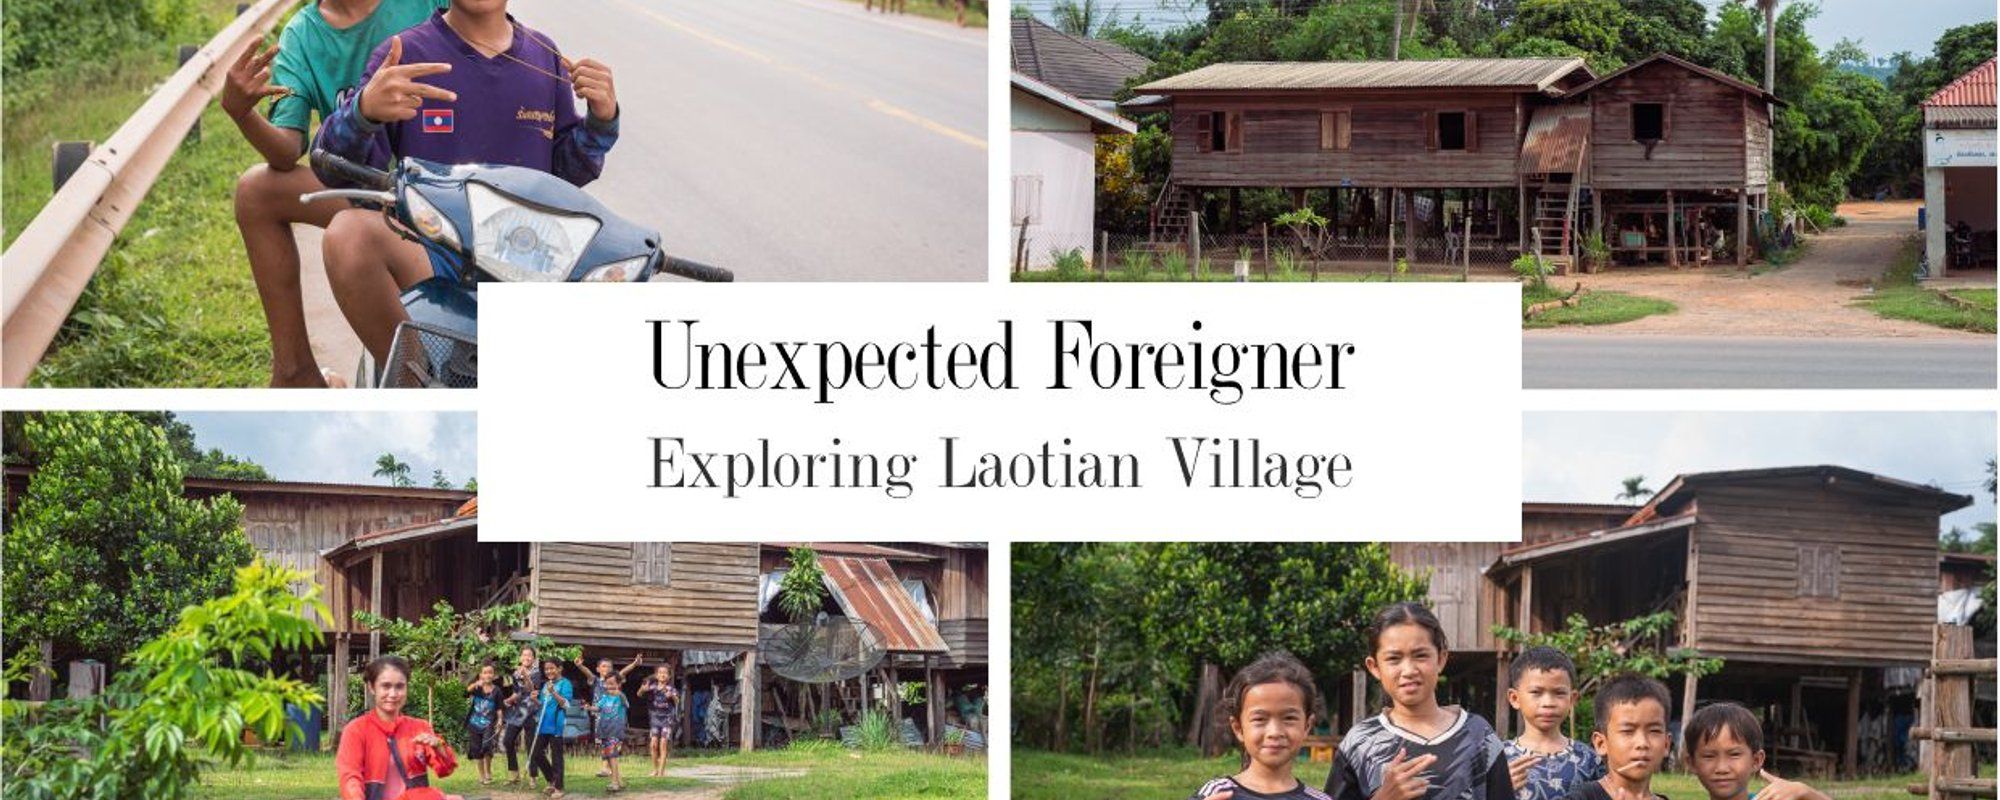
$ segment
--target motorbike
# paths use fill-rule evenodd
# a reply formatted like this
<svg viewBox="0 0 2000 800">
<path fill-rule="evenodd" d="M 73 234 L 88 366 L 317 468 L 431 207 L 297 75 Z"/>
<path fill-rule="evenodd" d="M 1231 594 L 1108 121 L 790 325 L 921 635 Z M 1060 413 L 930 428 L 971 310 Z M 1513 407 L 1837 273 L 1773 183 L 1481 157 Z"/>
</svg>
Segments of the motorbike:
<svg viewBox="0 0 2000 800">
<path fill-rule="evenodd" d="M 449 165 L 406 157 L 391 170 L 375 169 L 322 150 L 313 150 L 310 161 L 316 171 L 341 178 L 361 188 L 326 189 L 301 196 L 303 204 L 333 197 L 382 209 L 385 223 L 403 238 L 420 244 L 431 254 L 435 275 L 407 289 L 401 298 L 409 319 L 397 326 L 385 363 L 374 366 L 364 354 L 355 385 L 442 388 L 477 387 L 477 289 L 480 282 L 642 282 L 659 273 L 708 282 L 733 282 L 733 272 L 664 254 L 658 233 L 616 215 L 581 189 L 553 175 L 529 168 L 479 164 Z"/>
</svg>

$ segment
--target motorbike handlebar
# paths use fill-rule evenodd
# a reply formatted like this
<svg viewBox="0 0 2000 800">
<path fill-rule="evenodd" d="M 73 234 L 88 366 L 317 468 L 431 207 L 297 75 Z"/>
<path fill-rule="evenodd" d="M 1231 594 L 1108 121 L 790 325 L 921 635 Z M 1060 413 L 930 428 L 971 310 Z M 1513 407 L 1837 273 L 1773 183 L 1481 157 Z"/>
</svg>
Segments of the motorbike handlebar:
<svg viewBox="0 0 2000 800">
<path fill-rule="evenodd" d="M 734 274 L 730 270 L 706 265 L 676 257 L 664 256 L 660 268 L 661 272 L 704 282 L 734 282 Z"/>
<path fill-rule="evenodd" d="M 327 173 L 371 189 L 382 190 L 392 190 L 395 184 L 394 176 L 389 172 L 354 163 L 340 156 L 321 149 L 314 149 L 310 155 L 310 162 L 314 171 Z"/>
</svg>

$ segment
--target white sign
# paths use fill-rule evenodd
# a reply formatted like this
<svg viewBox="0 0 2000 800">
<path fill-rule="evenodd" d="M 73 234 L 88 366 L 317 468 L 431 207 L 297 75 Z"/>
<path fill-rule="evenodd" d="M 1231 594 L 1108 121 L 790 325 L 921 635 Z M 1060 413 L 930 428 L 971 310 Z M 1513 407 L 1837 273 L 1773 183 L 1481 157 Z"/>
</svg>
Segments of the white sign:
<svg viewBox="0 0 2000 800">
<path fill-rule="evenodd" d="M 1993 167 L 2000 164 L 2000 140 L 1996 140 L 1996 132 L 1991 129 L 1934 129 L 1925 131 L 1926 140 L 1925 149 L 1926 167 Z"/>
</svg>

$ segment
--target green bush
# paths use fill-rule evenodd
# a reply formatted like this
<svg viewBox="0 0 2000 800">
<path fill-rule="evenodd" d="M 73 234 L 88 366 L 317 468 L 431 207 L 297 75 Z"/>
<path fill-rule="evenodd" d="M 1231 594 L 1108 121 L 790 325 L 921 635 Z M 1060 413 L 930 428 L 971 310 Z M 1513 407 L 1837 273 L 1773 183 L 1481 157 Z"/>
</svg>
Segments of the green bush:
<svg viewBox="0 0 2000 800">
<path fill-rule="evenodd" d="M 199 0 L 13 0 L 7 4 L 4 19 L 4 36 L 0 38 L 0 64 L 11 79 L 26 71 L 77 68 L 100 63 L 127 50 L 167 43 L 200 43 L 218 26 Z"/>
<path fill-rule="evenodd" d="M 1169 250 L 1161 256 L 1161 262 L 1163 269 L 1171 279 L 1178 279 L 1187 275 L 1188 261 L 1188 255 L 1178 250 Z"/>
<path fill-rule="evenodd" d="M 1058 250 L 1050 250 L 1050 258 L 1058 275 L 1064 280 L 1081 280 L 1089 275 L 1089 263 L 1080 248 L 1072 248 L 1066 251 Z"/>
<path fill-rule="evenodd" d="M 1547 277 L 1550 271 L 1548 264 L 1538 257 L 1532 254 L 1523 254 L 1512 262 L 1511 267 L 1531 288 L 1542 288 L 1547 286 Z"/>
<path fill-rule="evenodd" d="M 1150 252 L 1136 248 L 1122 252 L 1120 259 L 1120 268 L 1121 278 L 1128 281 L 1144 281 L 1152 268 L 1153 257 Z"/>
<path fill-rule="evenodd" d="M 859 750 L 874 751 L 894 749 L 900 745 L 900 738 L 895 721 L 887 712 L 879 709 L 871 709 L 863 713 L 857 723 L 856 730 Z"/>
</svg>

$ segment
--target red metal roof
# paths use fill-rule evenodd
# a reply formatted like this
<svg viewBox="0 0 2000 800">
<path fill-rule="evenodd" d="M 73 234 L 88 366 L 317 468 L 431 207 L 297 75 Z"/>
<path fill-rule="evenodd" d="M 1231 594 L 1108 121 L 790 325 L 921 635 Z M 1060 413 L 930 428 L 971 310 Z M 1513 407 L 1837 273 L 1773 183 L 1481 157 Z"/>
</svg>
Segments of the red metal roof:
<svg viewBox="0 0 2000 800">
<path fill-rule="evenodd" d="M 1520 158 L 1520 172 L 1527 174 L 1574 173 L 1579 171 L 1583 154 L 1587 149 L 1592 111 L 1588 105 L 1570 104 L 1536 109 L 1527 131 Z"/>
<path fill-rule="evenodd" d="M 1926 107 L 1942 106 L 1949 107 L 1994 107 L 1996 103 L 1996 59 L 1990 59 L 1947 84 L 1922 103 Z"/>
<path fill-rule="evenodd" d="M 879 558 L 852 558 L 829 556 L 822 552 L 818 559 L 828 585 L 844 613 L 873 627 L 882 637 L 887 651 L 909 653 L 945 653 L 949 648 L 901 584 L 886 560 Z"/>
</svg>

